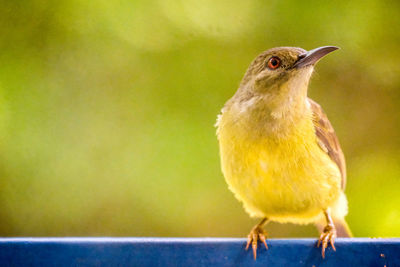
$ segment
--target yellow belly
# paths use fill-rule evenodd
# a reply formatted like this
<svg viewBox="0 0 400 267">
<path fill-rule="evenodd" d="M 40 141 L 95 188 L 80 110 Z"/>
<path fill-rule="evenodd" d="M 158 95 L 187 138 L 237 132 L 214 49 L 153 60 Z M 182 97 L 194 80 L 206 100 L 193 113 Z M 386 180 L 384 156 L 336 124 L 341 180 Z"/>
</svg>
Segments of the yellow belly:
<svg viewBox="0 0 400 267">
<path fill-rule="evenodd" d="M 219 129 L 219 135 L 222 170 L 230 189 L 243 204 L 247 212 L 253 217 L 266 217 L 272 220 L 282 222 L 309 223 L 316 220 L 323 210 L 333 206 L 338 200 L 341 195 L 340 183 L 341 179 L 340 172 L 337 166 L 317 144 L 313 126 L 306 122 L 300 126 L 290 135 L 284 138 L 277 139 L 265 137 L 253 139 L 241 134 L 235 129 L 223 128 Z"/>
</svg>

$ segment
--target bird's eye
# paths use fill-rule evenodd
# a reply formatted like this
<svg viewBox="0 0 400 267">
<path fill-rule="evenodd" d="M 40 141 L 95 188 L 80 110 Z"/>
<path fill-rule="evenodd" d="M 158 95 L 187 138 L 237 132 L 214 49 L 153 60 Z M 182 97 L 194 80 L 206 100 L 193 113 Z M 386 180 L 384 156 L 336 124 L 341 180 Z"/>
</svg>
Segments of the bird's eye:
<svg viewBox="0 0 400 267">
<path fill-rule="evenodd" d="M 281 61 L 278 57 L 274 56 L 269 59 L 267 63 L 267 67 L 272 70 L 276 69 L 281 65 Z"/>
</svg>

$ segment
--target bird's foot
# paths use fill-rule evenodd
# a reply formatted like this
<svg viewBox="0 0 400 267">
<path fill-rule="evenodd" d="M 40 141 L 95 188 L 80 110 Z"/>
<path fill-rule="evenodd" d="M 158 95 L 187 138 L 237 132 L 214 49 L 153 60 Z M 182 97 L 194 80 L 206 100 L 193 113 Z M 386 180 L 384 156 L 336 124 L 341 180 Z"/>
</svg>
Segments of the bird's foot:
<svg viewBox="0 0 400 267">
<path fill-rule="evenodd" d="M 257 252 L 258 240 L 261 240 L 264 244 L 267 250 L 268 248 L 268 246 L 266 242 L 266 234 L 264 230 L 258 225 L 253 228 L 248 236 L 247 241 L 246 249 L 247 251 L 251 243 L 253 252 L 254 260 L 256 260 Z"/>
<path fill-rule="evenodd" d="M 325 250 L 328 246 L 329 242 L 330 243 L 334 251 L 336 251 L 335 245 L 334 244 L 336 236 L 336 230 L 333 224 L 328 224 L 324 229 L 318 241 L 317 247 L 321 247 L 319 246 L 322 245 L 322 249 L 321 254 L 322 252 L 322 258 L 325 258 Z"/>
</svg>

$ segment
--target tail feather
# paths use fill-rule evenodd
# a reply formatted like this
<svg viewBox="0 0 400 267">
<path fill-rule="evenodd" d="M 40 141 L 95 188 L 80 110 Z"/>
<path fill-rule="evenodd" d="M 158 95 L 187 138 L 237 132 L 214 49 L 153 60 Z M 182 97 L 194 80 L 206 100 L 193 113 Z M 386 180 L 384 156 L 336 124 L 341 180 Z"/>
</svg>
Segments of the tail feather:
<svg viewBox="0 0 400 267">
<path fill-rule="evenodd" d="M 344 218 L 340 219 L 338 219 L 334 218 L 333 220 L 336 228 L 338 238 L 339 237 L 353 237 L 353 235 L 350 229 L 350 228 Z"/>
</svg>

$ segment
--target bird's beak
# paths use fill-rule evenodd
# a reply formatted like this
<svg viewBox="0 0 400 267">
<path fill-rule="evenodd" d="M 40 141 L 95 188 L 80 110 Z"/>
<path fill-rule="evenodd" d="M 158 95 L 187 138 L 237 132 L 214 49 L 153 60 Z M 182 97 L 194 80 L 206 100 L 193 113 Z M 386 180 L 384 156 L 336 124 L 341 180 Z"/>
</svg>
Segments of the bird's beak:
<svg viewBox="0 0 400 267">
<path fill-rule="evenodd" d="M 331 46 L 324 46 L 309 51 L 303 54 L 301 54 L 296 62 L 293 66 L 295 68 L 299 68 L 308 66 L 316 64 L 318 61 L 320 59 L 327 54 L 336 50 L 340 48 L 339 47 Z"/>
</svg>

